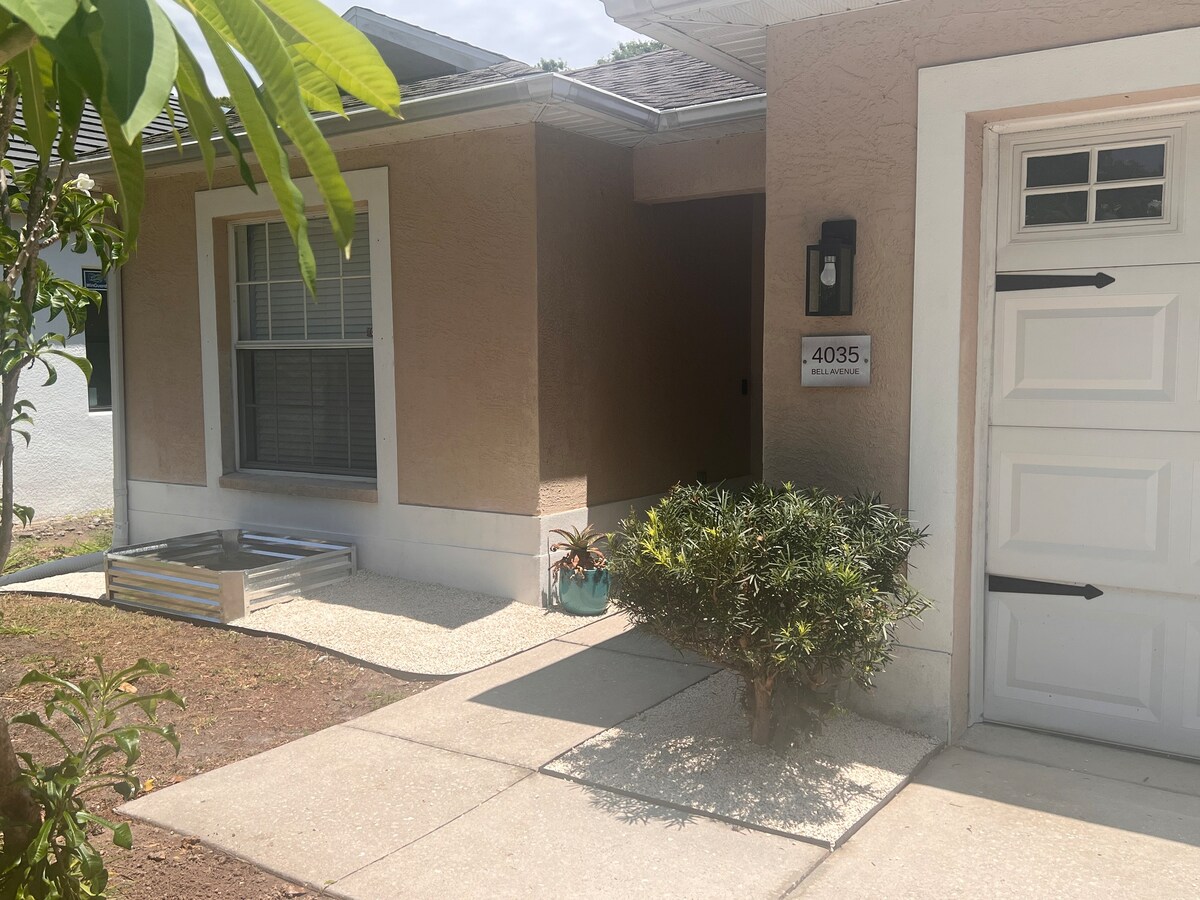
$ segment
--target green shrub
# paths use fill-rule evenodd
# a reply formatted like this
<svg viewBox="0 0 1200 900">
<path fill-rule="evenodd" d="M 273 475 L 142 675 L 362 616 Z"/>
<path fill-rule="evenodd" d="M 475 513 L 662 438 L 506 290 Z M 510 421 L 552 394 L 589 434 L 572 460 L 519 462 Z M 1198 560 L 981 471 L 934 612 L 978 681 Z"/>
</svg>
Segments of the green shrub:
<svg viewBox="0 0 1200 900">
<path fill-rule="evenodd" d="M 61 763 L 43 766 L 28 753 L 18 753 L 20 774 L 17 785 L 38 811 L 31 822 L 3 822 L 5 841 L 0 850 L 0 900 L 71 900 L 106 897 L 108 875 L 101 854 L 91 843 L 90 831 L 109 831 L 115 844 L 128 849 L 133 839 L 128 824 L 112 822 L 87 810 L 86 801 L 94 792 L 111 789 L 130 800 L 142 787 L 132 768 L 140 757 L 142 735 L 153 734 L 168 742 L 178 752 L 179 742 L 172 726 L 157 724 L 157 707 L 163 702 L 184 706 L 181 698 L 171 690 L 140 694 L 136 685 L 143 677 L 169 675 L 169 667 L 144 661 L 114 673 L 105 672 L 101 658 L 95 658 L 98 676 L 75 683 L 45 672 L 30 671 L 20 685 L 45 684 L 54 688 L 41 713 L 31 712 L 13 717 L 12 724 L 34 728 L 49 736 L 65 755 Z M 18 844 L 10 838 L 16 834 L 29 835 Z M 128 715 L 140 712 L 143 721 L 131 721 Z"/>
<path fill-rule="evenodd" d="M 742 494 L 701 486 L 678 486 L 644 516 L 625 519 L 612 539 L 613 601 L 636 622 L 680 648 L 690 650 L 743 676 L 750 699 L 753 741 L 768 744 L 773 730 L 773 692 L 782 677 L 816 689 L 835 679 L 849 678 L 866 688 L 892 658 L 895 624 L 920 615 L 931 604 L 906 582 L 904 572 L 910 551 L 923 543 L 924 535 L 903 513 L 867 496 L 849 500 L 822 491 L 757 485 Z"/>
</svg>

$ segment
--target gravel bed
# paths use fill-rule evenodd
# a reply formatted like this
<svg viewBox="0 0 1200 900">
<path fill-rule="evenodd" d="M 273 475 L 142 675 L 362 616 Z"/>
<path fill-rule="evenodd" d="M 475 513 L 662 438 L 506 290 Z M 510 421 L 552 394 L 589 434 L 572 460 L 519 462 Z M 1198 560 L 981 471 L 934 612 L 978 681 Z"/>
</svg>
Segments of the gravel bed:
<svg viewBox="0 0 1200 900">
<path fill-rule="evenodd" d="M 407 673 L 450 676 L 471 671 L 562 635 L 594 621 L 499 598 L 439 585 L 418 583 L 361 571 L 352 579 L 260 610 L 232 623 L 244 628 L 301 639 L 365 661 Z"/>
<path fill-rule="evenodd" d="M 845 712 L 831 716 L 821 735 L 782 754 L 749 741 L 747 721 L 739 702 L 739 677 L 729 672 L 721 672 L 614 728 L 604 732 L 544 767 L 548 771 L 567 775 L 594 787 L 612 789 L 770 829 L 833 847 L 883 804 L 939 742 Z"/>
<path fill-rule="evenodd" d="M 105 577 L 103 571 L 83 571 L 0 586 L 0 592 L 51 594 L 90 599 L 99 599 L 106 596 Z"/>
</svg>

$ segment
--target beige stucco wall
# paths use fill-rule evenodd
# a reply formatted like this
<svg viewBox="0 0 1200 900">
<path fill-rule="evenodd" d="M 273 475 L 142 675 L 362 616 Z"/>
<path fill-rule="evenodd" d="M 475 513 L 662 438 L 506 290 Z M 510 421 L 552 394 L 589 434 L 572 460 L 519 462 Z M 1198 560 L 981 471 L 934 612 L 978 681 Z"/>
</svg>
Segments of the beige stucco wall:
<svg viewBox="0 0 1200 900">
<path fill-rule="evenodd" d="M 766 478 L 813 481 L 846 490 L 859 486 L 880 489 L 892 503 L 907 502 L 916 146 L 917 71 L 924 67 L 1200 24 L 1200 11 L 1194 3 L 1068 2 L 1041 9 L 1036 2 L 1016 7 L 993 0 L 915 0 L 769 30 L 768 200 L 764 441 Z M 1037 109 L 984 111 L 964 122 L 970 148 L 965 172 L 946 172 L 947 179 L 966 178 L 965 246 L 945 249 L 964 258 L 961 368 L 945 374 L 959 383 L 958 527 L 956 535 L 932 535 L 932 541 L 954 541 L 956 596 L 940 597 L 923 630 L 902 635 L 905 644 L 875 697 L 861 701 L 867 709 L 917 727 L 957 734 L 968 720 L 968 706 L 976 361 L 982 134 L 986 121 L 1066 111 L 1054 105 Z M 802 306 L 805 261 L 796 249 L 816 239 L 822 219 L 844 216 L 860 221 L 855 317 L 837 320 L 805 319 Z M 865 391 L 800 389 L 799 385 L 799 337 L 823 331 L 872 333 L 874 384 Z M 1073 104 L 1071 108 L 1110 107 L 1152 98 L 1128 96 Z"/>
<path fill-rule="evenodd" d="M 1184 0 L 1151 3 L 1115 0 L 1012 4 L 999 0 L 910 0 L 861 12 L 824 17 L 768 29 L 768 83 L 769 125 L 767 147 L 768 220 L 766 249 L 764 462 L 766 478 L 818 482 L 844 490 L 861 486 L 880 490 L 892 502 L 905 503 L 907 491 L 917 93 L 917 71 L 923 67 L 1200 24 L 1200 7 Z M 814 320 L 803 315 L 805 245 L 816 241 L 823 219 L 853 217 L 859 222 L 855 315 L 848 319 Z M 873 334 L 873 386 L 864 390 L 800 389 L 800 337 L 805 334 L 848 332 Z"/>
<path fill-rule="evenodd" d="M 400 503 L 532 514 L 538 501 L 534 129 L 523 126 L 340 153 L 344 170 L 389 167 L 395 331 Z M 202 485 L 205 481 L 194 194 L 205 187 L 204 176 L 185 174 L 150 178 L 138 254 L 123 271 L 130 478 L 138 480 Z M 237 183 L 232 173 L 218 173 L 217 187 Z M 227 270 L 220 259 L 219 283 Z"/>
<path fill-rule="evenodd" d="M 640 147 L 633 151 L 634 195 L 639 202 L 660 202 L 765 192 L 766 179 L 766 137 L 765 130 L 710 139 L 670 143 Z"/>
<path fill-rule="evenodd" d="M 659 493 L 678 480 L 721 479 L 752 474 L 753 397 L 741 393 L 742 378 L 757 389 L 758 378 L 752 373 L 753 196 L 649 206 L 633 203 L 634 168 L 628 150 L 542 127 L 537 142 L 538 206 L 539 400 L 543 514 Z"/>
</svg>

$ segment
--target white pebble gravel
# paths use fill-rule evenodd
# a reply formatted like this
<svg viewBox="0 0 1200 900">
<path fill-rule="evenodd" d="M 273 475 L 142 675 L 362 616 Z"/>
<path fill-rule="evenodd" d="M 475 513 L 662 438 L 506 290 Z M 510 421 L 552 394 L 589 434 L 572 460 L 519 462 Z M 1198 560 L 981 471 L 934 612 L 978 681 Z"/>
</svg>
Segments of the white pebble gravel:
<svg viewBox="0 0 1200 900">
<path fill-rule="evenodd" d="M 232 624 L 258 631 L 297 638 L 366 661 L 408 673 L 432 675 L 456 675 L 477 669 L 586 625 L 594 620 L 440 585 L 413 582 L 361 571 L 354 578 L 257 611 Z"/>
<path fill-rule="evenodd" d="M 106 596 L 105 576 L 102 571 L 83 571 L 1 586 L 0 592 L 50 594 L 91 599 L 99 599 Z"/>
<path fill-rule="evenodd" d="M 613 789 L 768 828 L 834 847 L 855 825 L 875 811 L 939 743 L 929 737 L 906 732 L 844 711 L 831 717 L 821 735 L 781 755 L 749 741 L 747 720 L 740 705 L 738 676 L 722 671 L 632 719 L 589 740 L 545 767 L 599 788 Z"/>
</svg>

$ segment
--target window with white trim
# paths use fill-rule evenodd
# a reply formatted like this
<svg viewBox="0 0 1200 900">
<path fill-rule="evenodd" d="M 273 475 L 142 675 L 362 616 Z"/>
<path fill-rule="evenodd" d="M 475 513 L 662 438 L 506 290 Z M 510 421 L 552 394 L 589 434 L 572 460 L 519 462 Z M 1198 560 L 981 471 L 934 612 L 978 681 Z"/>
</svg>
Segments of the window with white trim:
<svg viewBox="0 0 1200 900">
<path fill-rule="evenodd" d="M 317 261 L 317 295 L 309 294 L 301 279 L 296 251 L 283 222 L 244 223 L 233 226 L 235 251 L 236 355 L 240 468 L 361 477 L 376 475 L 375 398 L 369 241 L 367 212 L 357 214 L 352 259 L 342 257 L 327 217 L 309 220 L 309 236 Z"/>
<path fill-rule="evenodd" d="M 1107 223 L 1159 222 L 1163 220 L 1168 199 L 1168 165 L 1170 141 L 1162 139 L 1132 143 L 1106 144 L 1058 149 L 1051 152 L 1034 152 L 1025 154 L 1022 161 L 1021 221 L 1024 228 L 1101 225 Z"/>
</svg>

